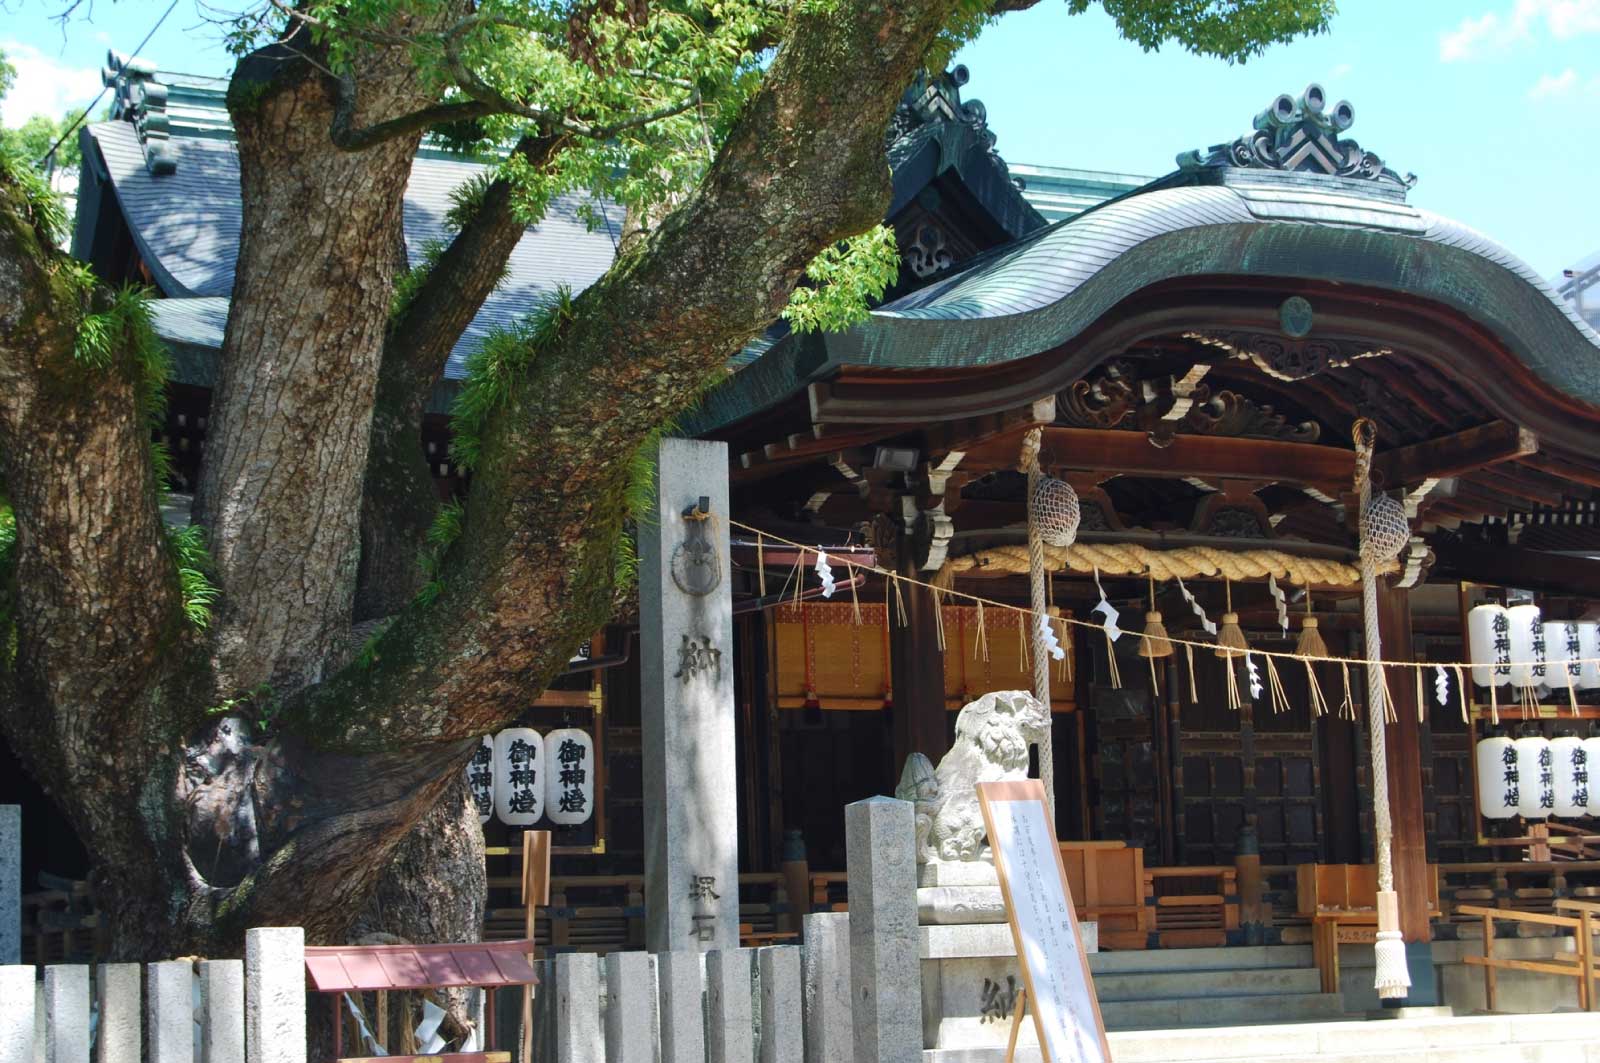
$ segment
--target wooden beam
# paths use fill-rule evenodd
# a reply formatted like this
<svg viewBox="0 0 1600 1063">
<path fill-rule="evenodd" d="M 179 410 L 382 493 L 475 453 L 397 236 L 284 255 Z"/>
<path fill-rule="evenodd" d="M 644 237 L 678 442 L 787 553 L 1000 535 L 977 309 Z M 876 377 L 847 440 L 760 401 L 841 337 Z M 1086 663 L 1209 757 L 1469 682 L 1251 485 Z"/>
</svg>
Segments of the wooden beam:
<svg viewBox="0 0 1600 1063">
<path fill-rule="evenodd" d="M 1562 554 L 1554 554 L 1517 547 L 1487 547 L 1441 541 L 1433 544 L 1440 566 L 1447 567 L 1457 578 L 1554 594 L 1600 598 L 1600 561 Z"/>
<path fill-rule="evenodd" d="M 1409 486 L 1427 479 L 1462 475 L 1495 464 L 1535 453 L 1538 449 L 1538 439 L 1532 432 L 1506 421 L 1495 421 L 1451 435 L 1384 452 L 1374 459 L 1373 468 L 1385 488 Z"/>
<path fill-rule="evenodd" d="M 1354 453 L 1340 448 L 1311 444 L 1217 436 L 1179 435 L 1165 448 L 1156 447 L 1140 432 L 1046 426 L 1040 462 L 1054 470 L 1099 472 L 1107 476 L 1128 475 L 1164 478 L 1245 479 L 1313 485 L 1334 494 L 1349 489 L 1353 473 Z M 969 472 L 1016 467 L 1016 448 L 1008 437 L 981 443 L 968 451 L 962 467 Z"/>
<path fill-rule="evenodd" d="M 1564 480 L 1590 487 L 1600 488 L 1600 468 L 1591 468 L 1567 461 L 1554 455 L 1542 454 L 1529 455 L 1519 459 L 1518 464 L 1528 466 Z"/>
</svg>

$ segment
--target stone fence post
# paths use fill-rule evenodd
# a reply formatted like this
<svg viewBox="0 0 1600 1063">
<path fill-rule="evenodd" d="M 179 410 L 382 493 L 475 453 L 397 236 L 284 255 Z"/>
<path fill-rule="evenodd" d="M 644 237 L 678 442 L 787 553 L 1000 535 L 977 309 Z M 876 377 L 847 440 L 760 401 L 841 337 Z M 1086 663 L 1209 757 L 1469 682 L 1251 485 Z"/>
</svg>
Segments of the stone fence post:
<svg viewBox="0 0 1600 1063">
<path fill-rule="evenodd" d="M 914 813 L 912 803 L 879 796 L 845 806 L 850 904 L 849 930 L 855 1063 L 922 1063 L 920 962 L 919 958 Z"/>
</svg>

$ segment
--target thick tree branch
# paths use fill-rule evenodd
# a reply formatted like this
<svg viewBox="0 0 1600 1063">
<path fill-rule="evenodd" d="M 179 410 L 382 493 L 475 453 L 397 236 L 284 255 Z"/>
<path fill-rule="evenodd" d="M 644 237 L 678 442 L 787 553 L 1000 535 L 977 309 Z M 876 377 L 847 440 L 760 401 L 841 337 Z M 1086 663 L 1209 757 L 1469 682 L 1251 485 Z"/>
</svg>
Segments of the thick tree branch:
<svg viewBox="0 0 1600 1063">
<path fill-rule="evenodd" d="M 36 776 L 54 793 L 75 797 L 63 803 L 83 841 L 110 855 L 133 858 L 123 841 L 131 833 L 107 830 L 109 824 L 128 824 L 143 774 L 165 746 L 190 726 L 202 703 L 198 680 L 187 703 L 163 704 L 160 698 L 198 657 L 198 637 L 185 621 L 174 561 L 169 553 L 158 507 L 148 422 L 140 399 L 147 369 L 137 356 L 137 335 L 121 327 L 93 359 L 75 348 L 84 313 L 107 313 L 102 322 L 118 323 L 113 295 L 68 261 L 30 221 L 29 198 L 0 165 L 0 461 L 15 519 L 15 659 L 0 669 L 0 730 Z"/>
<path fill-rule="evenodd" d="M 409 602 L 422 582 L 418 556 L 438 503 L 420 446 L 421 418 L 428 398 L 441 376 L 453 346 L 499 281 L 525 226 L 515 217 L 512 182 L 500 177 L 484 187 L 475 210 L 430 270 L 421 289 L 391 322 L 385 337 L 362 502 L 361 557 L 354 617 L 359 621 L 392 615 Z M 547 166 L 569 140 L 564 134 L 524 137 L 513 150 L 537 170 Z"/>
<path fill-rule="evenodd" d="M 627 463 L 647 433 L 688 401 L 735 349 L 773 320 L 810 259 L 823 248 L 878 221 L 890 191 L 881 135 L 893 108 L 952 9 L 955 0 L 902 0 L 878 5 L 846 5 L 836 13 L 798 11 L 763 83 L 698 189 L 647 241 L 580 297 L 571 320 L 550 352 L 542 352 L 485 440 L 485 456 L 476 472 L 463 546 L 452 555 L 444 592 L 431 606 L 407 610 L 381 641 L 375 666 L 349 670 L 293 706 L 290 713 L 331 747 L 386 748 L 398 742 L 452 741 L 494 730 L 565 664 L 572 647 L 605 616 Z M 839 56 L 850 56 L 851 92 L 839 92 Z"/>
</svg>

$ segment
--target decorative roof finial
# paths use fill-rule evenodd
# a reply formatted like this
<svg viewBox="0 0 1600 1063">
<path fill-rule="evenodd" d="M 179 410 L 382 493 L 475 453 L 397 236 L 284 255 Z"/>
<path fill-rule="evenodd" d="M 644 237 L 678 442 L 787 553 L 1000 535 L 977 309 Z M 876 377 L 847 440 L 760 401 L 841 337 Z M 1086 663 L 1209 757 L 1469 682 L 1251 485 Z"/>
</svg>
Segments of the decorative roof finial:
<svg viewBox="0 0 1600 1063">
<path fill-rule="evenodd" d="M 154 175 L 172 174 L 177 170 L 177 160 L 171 149 L 169 121 L 166 111 L 168 95 L 167 86 L 155 80 L 156 66 L 148 60 L 122 56 L 108 49 L 106 63 L 101 73 L 104 86 L 115 89 L 112 107 L 112 119 L 128 121 L 134 125 L 144 151 L 147 169 Z"/>
<path fill-rule="evenodd" d="M 1417 181 L 1413 174 L 1402 178 L 1376 155 L 1361 148 L 1354 140 L 1340 137 L 1354 122 L 1354 108 L 1344 100 L 1329 107 L 1324 89 L 1314 82 L 1296 99 L 1284 93 L 1254 118 L 1254 132 L 1227 144 L 1215 145 L 1203 152 L 1189 151 L 1178 156 L 1178 166 L 1185 171 L 1236 168 L 1303 172 L 1381 182 L 1405 190 Z"/>
</svg>

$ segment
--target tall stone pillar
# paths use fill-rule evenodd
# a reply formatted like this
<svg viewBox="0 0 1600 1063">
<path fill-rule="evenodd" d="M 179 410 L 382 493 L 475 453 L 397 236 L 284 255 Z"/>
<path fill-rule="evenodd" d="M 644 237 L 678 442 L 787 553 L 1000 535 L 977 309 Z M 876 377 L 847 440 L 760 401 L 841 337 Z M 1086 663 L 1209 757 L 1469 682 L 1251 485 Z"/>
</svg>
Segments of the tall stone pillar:
<svg viewBox="0 0 1600 1063">
<path fill-rule="evenodd" d="M 737 793 L 726 445 L 721 442 L 664 439 L 657 454 L 653 514 L 639 527 L 643 769 L 645 824 L 646 942 L 652 952 L 737 948 L 738 944 Z"/>
</svg>

